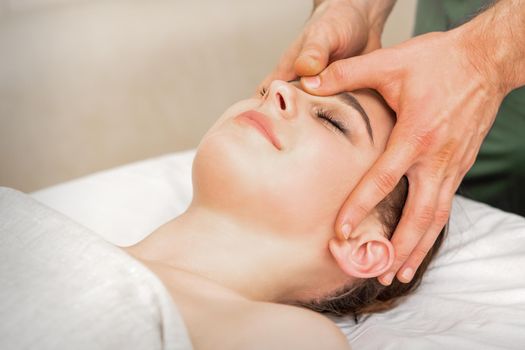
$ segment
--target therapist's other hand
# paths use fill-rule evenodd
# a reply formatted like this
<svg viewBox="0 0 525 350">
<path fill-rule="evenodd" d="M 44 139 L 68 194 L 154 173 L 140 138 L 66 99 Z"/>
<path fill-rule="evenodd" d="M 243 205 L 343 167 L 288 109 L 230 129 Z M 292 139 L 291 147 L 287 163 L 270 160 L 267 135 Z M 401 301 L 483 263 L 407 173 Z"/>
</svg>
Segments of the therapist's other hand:
<svg viewBox="0 0 525 350">
<path fill-rule="evenodd" d="M 396 259 L 391 269 L 378 277 L 381 284 L 388 285 L 396 275 L 401 282 L 409 282 L 448 219 L 454 194 L 463 178 L 474 163 L 482 142 L 494 121 L 499 106 L 505 94 L 497 80 L 496 70 L 464 40 L 457 30 L 443 33 L 432 33 L 414 38 L 392 48 L 380 49 L 365 55 L 334 62 L 316 77 L 302 78 L 303 87 L 312 94 L 326 95 L 363 88 L 372 88 L 378 91 L 397 114 L 397 121 L 384 153 L 364 176 L 345 202 L 336 221 L 336 230 L 340 238 L 357 226 L 368 214 L 395 186 L 403 175 L 407 175 L 409 182 L 409 192 L 402 217 L 392 238 L 396 254 Z"/>
<path fill-rule="evenodd" d="M 269 85 L 271 81 L 278 79 L 287 81 L 295 79 L 301 76 L 308 76 L 320 73 L 329 63 L 339 59 L 345 58 L 364 53 L 380 47 L 380 38 L 384 22 L 395 1 L 380 1 L 374 2 L 359 0 L 325 0 L 316 7 L 301 33 L 284 54 L 281 58 L 276 68 L 263 80 L 258 89 Z"/>
</svg>

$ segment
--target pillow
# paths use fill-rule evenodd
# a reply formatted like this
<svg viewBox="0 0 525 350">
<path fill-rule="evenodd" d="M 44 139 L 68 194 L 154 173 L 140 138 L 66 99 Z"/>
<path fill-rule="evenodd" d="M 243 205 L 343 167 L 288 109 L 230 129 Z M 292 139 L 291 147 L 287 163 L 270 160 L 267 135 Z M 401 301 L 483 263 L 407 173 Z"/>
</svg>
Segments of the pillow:
<svg viewBox="0 0 525 350">
<path fill-rule="evenodd" d="M 429 266 L 420 286 L 415 293 L 406 297 L 399 306 L 386 312 L 366 316 L 357 324 L 349 317 L 334 320 L 341 328 L 356 349 L 398 349 L 402 348 L 417 349 L 523 349 L 525 344 L 525 242 L 525 218 L 507 213 L 484 204 L 456 196 L 453 203 L 449 232 L 439 252 Z"/>
<path fill-rule="evenodd" d="M 113 244 L 121 246 L 127 246 L 137 243 L 161 225 L 182 213 L 190 204 L 192 195 L 191 168 L 195 150 L 182 152 L 158 157 L 100 172 L 48 188 L 32 193 L 32 197 L 62 213 L 94 231 Z"/>
<path fill-rule="evenodd" d="M 441 349 L 445 348 L 464 349 L 522 349 L 525 345 L 525 237 L 525 218 L 501 211 L 487 205 L 456 196 L 453 203 L 449 232 L 439 252 L 429 267 L 419 289 L 413 294 L 404 298 L 402 303 L 390 311 L 364 316 L 356 324 L 352 317 L 329 317 L 339 326 L 356 349 Z M 32 196 L 97 232 L 105 239 L 117 245 L 130 245 L 139 241 L 161 224 L 183 212 L 191 202 L 191 164 L 196 150 L 188 150 L 116 168 L 36 192 Z"/>
</svg>

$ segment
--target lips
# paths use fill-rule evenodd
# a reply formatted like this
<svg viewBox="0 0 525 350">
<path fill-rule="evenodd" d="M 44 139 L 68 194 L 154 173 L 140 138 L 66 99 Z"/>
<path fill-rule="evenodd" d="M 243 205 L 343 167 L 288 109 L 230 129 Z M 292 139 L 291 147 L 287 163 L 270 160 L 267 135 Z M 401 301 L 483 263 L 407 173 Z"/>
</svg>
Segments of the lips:
<svg viewBox="0 0 525 350">
<path fill-rule="evenodd" d="M 273 125 L 269 117 L 264 114 L 254 110 L 249 110 L 238 115 L 235 119 L 240 122 L 246 123 L 253 126 L 279 150 L 281 150 L 282 147 L 280 143 L 273 130 Z"/>
</svg>

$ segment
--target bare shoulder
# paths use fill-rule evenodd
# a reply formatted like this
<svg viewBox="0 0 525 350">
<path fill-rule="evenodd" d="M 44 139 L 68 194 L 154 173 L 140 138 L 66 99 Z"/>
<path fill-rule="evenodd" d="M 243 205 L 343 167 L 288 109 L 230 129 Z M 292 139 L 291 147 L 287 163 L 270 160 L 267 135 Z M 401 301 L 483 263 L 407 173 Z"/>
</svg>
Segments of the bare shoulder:
<svg viewBox="0 0 525 350">
<path fill-rule="evenodd" d="M 313 349 L 350 350 L 350 346 L 346 337 L 336 325 L 329 319 L 322 315 L 307 309 L 287 305 L 267 303 L 257 303 L 258 305 L 245 314 L 248 319 L 244 319 L 242 322 L 246 330 L 239 348 L 256 350 L 261 349 L 297 349 L 306 350 Z"/>
</svg>

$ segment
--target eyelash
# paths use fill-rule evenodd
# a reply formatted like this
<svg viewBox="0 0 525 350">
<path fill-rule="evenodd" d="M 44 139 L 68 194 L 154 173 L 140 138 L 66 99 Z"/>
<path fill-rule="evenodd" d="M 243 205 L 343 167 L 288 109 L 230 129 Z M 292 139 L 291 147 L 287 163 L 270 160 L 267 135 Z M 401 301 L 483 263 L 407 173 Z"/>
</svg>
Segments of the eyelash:
<svg viewBox="0 0 525 350">
<path fill-rule="evenodd" d="M 330 127 L 336 131 L 340 132 L 344 134 L 348 131 L 339 121 L 335 119 L 329 111 L 326 111 L 322 109 L 318 109 L 315 113 L 317 117 L 324 121 L 324 122 L 329 124 Z"/>
<path fill-rule="evenodd" d="M 333 117 L 331 113 L 322 109 L 318 109 L 315 113 L 318 118 L 329 124 L 329 125 L 334 131 L 339 132 L 346 134 L 348 130 L 344 127 L 343 127 L 341 123 Z M 259 92 L 260 95 L 264 97 L 266 95 L 267 89 L 264 87 L 262 87 Z"/>
</svg>

